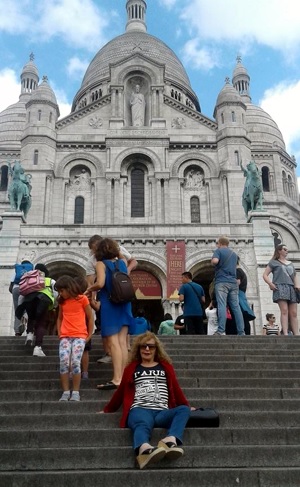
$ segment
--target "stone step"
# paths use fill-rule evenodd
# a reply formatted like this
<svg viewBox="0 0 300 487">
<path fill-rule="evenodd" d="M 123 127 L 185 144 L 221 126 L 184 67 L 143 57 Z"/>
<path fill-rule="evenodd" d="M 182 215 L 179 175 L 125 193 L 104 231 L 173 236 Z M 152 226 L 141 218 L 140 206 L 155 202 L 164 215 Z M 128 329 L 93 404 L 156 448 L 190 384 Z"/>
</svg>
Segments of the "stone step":
<svg viewBox="0 0 300 487">
<path fill-rule="evenodd" d="M 195 399 L 190 403 L 195 407 L 212 407 L 216 409 L 220 412 L 231 411 L 259 411 L 263 410 L 274 411 L 298 411 L 300 408 L 300 399 L 257 399 L 213 399 L 208 403 L 204 401 L 201 393 L 201 398 Z M 0 415 L 10 415 L 12 418 L 19 415 L 30 415 L 59 414 L 66 415 L 71 414 L 71 410 L 67 408 L 65 404 L 58 401 L 61 393 L 59 393 L 56 400 L 52 401 L 29 401 L 24 404 L 20 411 L 20 404 L 12 402 L 0 402 Z M 76 407 L 76 414 L 89 413 L 95 413 L 104 408 L 107 402 L 105 399 L 93 400 L 86 400 L 85 394 L 81 394 L 81 402 Z"/>
<path fill-rule="evenodd" d="M 200 400 L 202 405 L 203 401 L 229 399 L 271 399 L 300 399 L 300 388 L 263 388 L 226 388 L 210 388 L 201 388 L 201 392 L 199 395 L 199 388 L 183 388 L 184 393 L 193 404 Z M 58 400 L 61 394 L 61 389 L 44 390 L 27 389 L 23 390 L 1 390 L 0 402 L 30 402 L 41 401 L 45 402 Z M 81 390 L 81 395 L 82 401 L 102 401 L 106 402 L 109 397 L 108 393 L 98 391 L 95 387 L 88 388 L 83 380 Z"/>
<path fill-rule="evenodd" d="M 65 406 L 71 414 L 53 414 L 53 411 L 49 414 L 29 415 L 25 415 L 21 413 L 12 417 L 11 420 L 5 415 L 0 415 L 0 430 L 11 430 L 18 429 L 22 430 L 51 429 L 59 427 L 67 429 L 80 428 L 89 428 L 94 427 L 98 430 L 105 428 L 112 428 L 119 424 L 121 413 L 101 414 L 96 414 L 98 408 L 92 413 L 81 413 L 81 404 L 75 403 L 67 403 Z M 295 411 L 282 411 L 279 415 L 277 411 L 222 411 L 220 414 L 220 423 L 221 427 L 248 427 L 275 428 L 300 427 L 300 420 L 299 409 Z"/>
<path fill-rule="evenodd" d="M 70 429 L 69 430 L 53 429 L 49 431 L 41 430 L 22 430 L 18 431 L 4 430 L 0 430 L 0 448 L 5 449 L 44 448 L 57 447 L 57 445 L 62 448 L 82 447 L 83 443 L 82 436 L 85 436 L 84 443 L 85 446 L 105 448 L 111 446 L 132 446 L 132 438 L 129 430 L 113 427 L 110 429 L 101 429 L 101 446 L 99 443 L 99 430 L 94 428 L 88 429 L 79 428 L 75 431 Z M 184 436 L 184 444 L 192 446 L 225 445 L 288 445 L 299 444 L 300 428 L 201 428 L 201 430 L 194 428 L 186 428 Z M 163 435 L 165 431 L 156 427 L 153 434 L 152 441 L 155 445 Z"/>
<path fill-rule="evenodd" d="M 185 485 L 201 487 L 300 487 L 300 414 L 300 341 L 298 337 L 161 337 L 176 369 L 180 384 L 192 406 L 213 407 L 220 412 L 220 427 L 209 429 L 186 428 L 184 441 L 185 457 L 169 465 L 166 461 L 142 472 L 136 469 L 130 430 L 118 428 L 120 412 L 112 414 L 97 414 L 111 397 L 112 391 L 97 391 L 96 385 L 111 378 L 111 364 L 97 364 L 96 360 L 103 354 L 101 337 L 93 337 L 93 348 L 90 354 L 90 379 L 82 382 L 80 403 L 60 403 L 61 388 L 59 379 L 58 338 L 45 336 L 44 349 L 48 356 L 42 359 L 32 357 L 32 350 L 24 347 L 24 338 L 8 337 L 0 340 L 0 487 L 75 487 L 80 486 L 127 487 L 152 487 L 156 483 L 164 487 L 181 487 Z M 153 435 L 154 444 L 166 433 L 156 428 Z"/>
<path fill-rule="evenodd" d="M 47 371 L 55 371 L 59 374 L 59 363 L 58 359 L 48 359 L 37 362 L 31 358 L 31 360 L 24 361 L 24 360 L 16 362 L 15 360 L 7 361 L 6 362 L 0 361 L 2 372 L 10 371 L 11 372 L 18 371 L 22 372 Z M 275 361 L 266 361 L 261 362 L 239 361 L 238 366 L 238 370 L 252 370 L 274 371 L 276 375 L 278 371 L 287 371 L 300 370 L 300 361 L 287 361 L 283 362 Z M 183 360 L 173 360 L 172 363 L 177 372 L 183 369 L 196 370 L 221 370 L 229 370 L 237 368 L 237 361 L 230 361 L 221 363 L 214 361 L 202 361 L 200 356 L 197 361 Z M 93 362 L 90 359 L 89 372 L 91 376 L 99 375 L 102 370 L 111 369 L 111 363 L 105 364 Z"/>
<path fill-rule="evenodd" d="M 181 487 L 187 485 L 191 487 L 231 487 L 235 486 L 250 487 L 299 487 L 300 467 L 294 467 L 284 470 L 278 467 L 244 468 L 189 468 L 173 469 L 173 463 L 171 468 L 162 468 L 158 469 L 150 468 L 146 470 L 124 470 L 115 468 L 108 470 L 94 469 L 64 471 L 62 481 L 62 473 L 50 471 L 28 472 L 24 471 L 8 473 L 0 473 L 0 487 L 92 487 L 100 485 L 104 487 L 125 487 L 151 487 L 155 485 L 166 487 Z"/>
<path fill-rule="evenodd" d="M 231 388 L 239 387 L 252 388 L 300 388 L 300 375 L 298 379 L 286 378 L 247 378 L 247 380 L 240 378 L 207 378 L 209 377 L 181 378 L 179 374 L 180 383 L 183 388 L 198 387 L 199 389 L 213 387 L 222 388 L 226 387 Z M 36 380 L 32 379 L 16 380 L 1 380 L 1 390 L 26 390 L 31 389 L 42 390 L 53 389 L 60 390 L 58 377 L 54 379 L 42 379 Z M 111 372 L 102 373 L 104 374 L 99 374 L 99 378 L 89 380 L 89 385 L 82 381 L 82 389 L 89 387 L 94 387 L 98 384 L 111 379 Z"/>
<path fill-rule="evenodd" d="M 186 364 L 185 368 L 176 368 L 177 376 L 180 381 L 185 378 L 226 379 L 245 379 L 250 376 L 253 379 L 296 379 L 300 378 L 300 368 L 296 368 L 293 370 L 259 370 L 250 368 L 243 370 L 233 368 L 229 370 L 219 369 L 216 370 L 203 368 L 195 370 L 195 368 L 190 364 Z M 42 380 L 45 376 L 45 370 L 35 370 L 30 372 L 26 371 L 10 371 L 0 372 L 0 384 L 3 381 L 38 380 L 36 381 Z M 109 377 L 111 374 L 111 368 L 106 368 L 101 371 L 99 370 L 94 370 L 90 371 L 89 377 L 89 381 L 96 380 L 100 375 Z M 55 380 L 59 378 L 59 370 L 47 370 L 46 372 L 48 380 Z"/>
<path fill-rule="evenodd" d="M 119 469 L 133 469 L 135 464 L 134 452 L 126 447 L 105 447 L 105 455 L 99 454 L 99 447 L 92 447 L 80 446 L 72 449 L 72 455 L 69 448 L 46 448 L 6 449 L 1 451 L 1 458 L 0 471 L 11 470 L 9 471 L 30 470 L 40 471 L 45 470 L 72 470 L 75 464 L 77 469 L 83 470 L 88 469 L 114 469 L 117 461 Z M 216 446 L 199 445 L 197 446 L 184 446 L 185 454 L 177 461 L 172 463 L 172 469 L 191 468 L 220 468 L 226 466 L 237 468 L 252 467 L 276 467 L 279 463 L 283 467 L 299 467 L 300 445 L 273 445 L 271 455 L 269 445 L 238 445 Z M 166 460 L 162 460 L 155 469 L 167 468 L 171 463 Z"/>
</svg>

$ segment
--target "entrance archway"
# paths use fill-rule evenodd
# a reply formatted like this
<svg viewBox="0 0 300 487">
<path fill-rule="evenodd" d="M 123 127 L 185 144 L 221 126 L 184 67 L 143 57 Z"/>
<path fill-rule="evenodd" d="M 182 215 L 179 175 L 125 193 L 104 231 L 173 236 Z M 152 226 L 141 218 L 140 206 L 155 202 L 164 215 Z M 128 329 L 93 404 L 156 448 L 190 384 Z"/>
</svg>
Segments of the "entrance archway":
<svg viewBox="0 0 300 487">
<path fill-rule="evenodd" d="M 140 308 L 144 309 L 146 318 L 150 321 L 153 331 L 157 332 L 160 323 L 163 319 L 164 312 L 161 301 L 162 295 L 162 290 L 161 283 L 155 275 L 147 270 L 138 268 L 137 270 L 132 271 L 131 276 L 137 299 L 133 303 L 132 307 L 133 315 L 136 316 L 136 311 Z"/>
<path fill-rule="evenodd" d="M 199 284 L 203 287 L 205 294 L 205 307 L 209 306 L 210 300 L 209 291 L 209 287 L 214 278 L 214 268 L 210 261 L 207 260 L 196 264 L 198 265 L 193 269 L 191 269 L 193 276 L 193 281 Z"/>
</svg>

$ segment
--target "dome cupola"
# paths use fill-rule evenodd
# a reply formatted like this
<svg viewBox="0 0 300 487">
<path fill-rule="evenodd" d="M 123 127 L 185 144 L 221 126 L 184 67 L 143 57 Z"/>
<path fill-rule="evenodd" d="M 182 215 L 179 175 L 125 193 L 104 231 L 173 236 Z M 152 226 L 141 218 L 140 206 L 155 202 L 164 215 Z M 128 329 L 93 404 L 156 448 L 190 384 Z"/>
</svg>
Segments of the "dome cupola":
<svg viewBox="0 0 300 487">
<path fill-rule="evenodd" d="M 145 0 L 127 0 L 126 7 L 128 20 L 127 18 L 126 32 L 137 31 L 146 32 L 147 28 L 146 27 L 146 12 L 147 6 Z"/>
<path fill-rule="evenodd" d="M 246 104 L 251 102 L 250 91 L 250 77 L 247 70 L 243 65 L 241 60 L 241 56 L 237 56 L 237 63 L 233 73 L 232 83 L 237 92 L 240 94 Z"/>
</svg>

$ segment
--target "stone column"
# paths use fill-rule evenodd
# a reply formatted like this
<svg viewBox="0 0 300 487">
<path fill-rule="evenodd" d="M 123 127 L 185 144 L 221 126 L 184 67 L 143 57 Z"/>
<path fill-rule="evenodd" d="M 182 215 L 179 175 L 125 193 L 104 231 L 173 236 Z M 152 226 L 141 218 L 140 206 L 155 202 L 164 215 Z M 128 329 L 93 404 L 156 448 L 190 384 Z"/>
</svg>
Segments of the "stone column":
<svg viewBox="0 0 300 487">
<path fill-rule="evenodd" d="M 0 300 L 0 307 L 1 311 L 0 316 L 0 335 L 10 335 L 14 334 L 13 327 L 14 311 L 12 297 L 8 290 L 11 279 L 14 272 L 14 264 L 17 262 L 20 248 L 21 226 L 22 224 L 26 223 L 23 213 L 18 211 L 7 211 L 2 214 L 3 224 L 0 234 L 0 261 L 1 277 Z"/>
<path fill-rule="evenodd" d="M 278 305 L 272 302 L 272 293 L 262 277 L 265 269 L 274 252 L 274 241 L 269 224 L 270 214 L 265 211 L 252 211 L 248 213 L 248 222 L 253 224 L 253 246 L 257 270 L 257 280 L 260 309 L 255 309 L 256 319 L 255 325 L 257 325 L 256 334 L 262 334 L 262 326 L 265 320 L 266 313 L 272 313 L 276 314 L 279 323 L 279 316 Z"/>
</svg>

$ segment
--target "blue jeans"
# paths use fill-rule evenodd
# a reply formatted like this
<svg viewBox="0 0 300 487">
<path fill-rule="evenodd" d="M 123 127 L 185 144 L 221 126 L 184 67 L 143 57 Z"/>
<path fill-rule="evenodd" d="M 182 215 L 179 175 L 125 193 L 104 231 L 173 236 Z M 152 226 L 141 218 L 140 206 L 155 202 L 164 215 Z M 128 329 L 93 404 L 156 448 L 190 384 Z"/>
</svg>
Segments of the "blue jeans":
<svg viewBox="0 0 300 487">
<path fill-rule="evenodd" d="M 174 408 L 161 410 L 155 410 L 137 407 L 130 410 L 127 420 L 127 426 L 133 431 L 133 448 L 135 449 L 139 448 L 142 444 L 150 442 L 152 431 L 154 427 L 167 428 L 167 436 L 175 436 L 177 440 L 178 444 L 182 444 L 183 435 L 186 424 L 190 416 L 190 407 L 183 405 Z"/>
<path fill-rule="evenodd" d="M 236 326 L 238 335 L 245 335 L 244 326 L 243 316 L 240 308 L 238 294 L 238 284 L 236 283 L 220 282 L 215 284 L 215 291 L 217 303 L 218 313 L 218 333 L 225 333 L 226 321 L 226 306 L 228 305 L 235 318 Z"/>
</svg>

